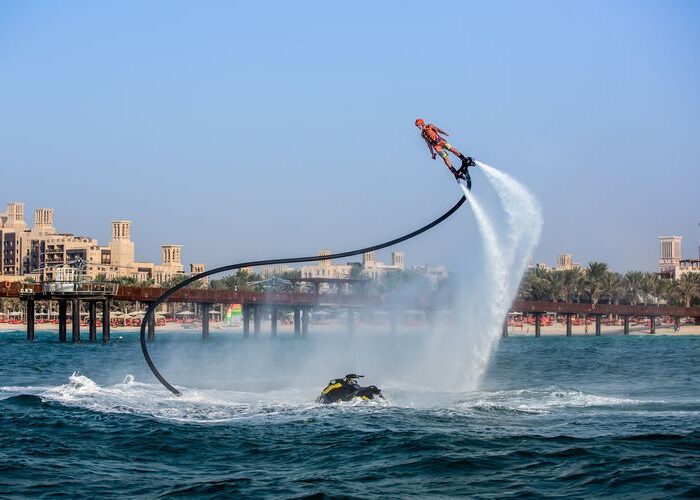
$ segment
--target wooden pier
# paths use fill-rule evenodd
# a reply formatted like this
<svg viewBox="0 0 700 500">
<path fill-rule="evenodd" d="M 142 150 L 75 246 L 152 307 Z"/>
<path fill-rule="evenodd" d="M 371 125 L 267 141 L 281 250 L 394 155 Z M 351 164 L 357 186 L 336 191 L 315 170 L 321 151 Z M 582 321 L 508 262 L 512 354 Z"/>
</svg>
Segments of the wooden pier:
<svg viewBox="0 0 700 500">
<path fill-rule="evenodd" d="M 279 310 L 284 309 L 293 312 L 294 337 L 303 338 L 308 336 L 311 310 L 320 307 L 343 308 L 347 313 L 347 329 L 350 334 L 354 332 L 356 314 L 359 309 L 381 305 L 379 298 L 360 293 L 350 294 L 319 294 L 317 285 L 311 293 L 291 292 L 262 292 L 185 288 L 178 291 L 166 300 L 170 303 L 184 303 L 197 304 L 202 312 L 202 337 L 206 340 L 210 337 L 209 311 L 213 304 L 241 304 L 243 337 L 249 337 L 251 333 L 257 338 L 261 333 L 263 317 L 270 313 L 270 332 L 273 337 L 277 336 Z M 120 301 L 148 304 L 153 302 L 166 291 L 161 288 L 145 288 L 98 282 L 51 282 L 40 284 L 31 284 L 16 282 L 0 282 L 0 297 L 18 298 L 26 303 L 26 331 L 28 340 L 35 340 L 35 305 L 41 301 L 55 301 L 58 305 L 58 336 L 60 341 L 67 342 L 67 325 L 70 311 L 72 342 L 80 342 L 80 305 L 87 302 L 89 342 L 97 341 L 98 309 L 102 312 L 101 326 L 103 342 L 110 342 L 110 309 L 113 302 Z M 595 335 L 601 335 L 602 317 L 612 315 L 622 318 L 624 335 L 630 334 L 630 317 L 645 317 L 650 319 L 650 333 L 655 333 L 657 317 L 672 317 L 678 326 L 681 318 L 692 317 L 700 325 L 700 307 L 594 304 L 555 302 L 540 302 L 516 300 L 509 310 L 534 316 L 535 337 L 541 336 L 542 316 L 553 313 L 566 316 L 565 323 L 566 336 L 572 336 L 572 318 L 582 315 L 595 318 Z M 385 303 L 389 316 L 389 328 L 392 334 L 396 332 L 399 312 Z M 147 327 L 149 341 L 155 339 L 155 320 L 152 316 Z M 508 335 L 507 322 L 504 322 L 503 337 Z M 434 312 L 426 309 L 426 317 L 432 317 Z"/>
</svg>

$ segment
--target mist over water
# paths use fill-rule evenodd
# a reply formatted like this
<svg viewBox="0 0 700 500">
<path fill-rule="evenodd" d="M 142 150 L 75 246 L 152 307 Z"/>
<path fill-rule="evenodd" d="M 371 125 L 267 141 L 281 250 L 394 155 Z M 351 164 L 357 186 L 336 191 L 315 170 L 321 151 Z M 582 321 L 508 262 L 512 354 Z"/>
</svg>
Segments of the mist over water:
<svg viewBox="0 0 700 500">
<path fill-rule="evenodd" d="M 437 322 L 431 332 L 427 327 L 413 331 L 399 326 L 397 335 L 390 335 L 387 325 L 373 328 L 365 323 L 358 323 L 355 334 L 350 336 L 341 325 L 334 332 L 313 325 L 309 336 L 298 349 L 288 334 L 272 340 L 267 336 L 224 342 L 215 341 L 183 352 L 179 347 L 160 340 L 151 346 L 156 363 L 167 378 L 185 391 L 195 388 L 234 391 L 239 398 L 241 393 L 290 400 L 312 400 L 326 381 L 350 373 L 366 374 L 366 384 L 379 385 L 385 392 L 399 398 L 410 392 L 412 401 L 420 400 L 432 405 L 444 399 L 445 393 L 477 390 L 501 334 L 503 321 L 516 292 L 530 254 L 539 237 L 543 221 L 536 201 L 523 185 L 495 168 L 479 163 L 487 181 L 477 183 L 473 193 L 461 185 L 479 229 L 480 239 L 467 242 L 464 259 L 471 259 L 472 271 L 461 275 L 457 297 L 453 301 L 455 315 L 448 321 Z M 424 289 L 407 285 L 393 294 L 388 307 L 410 308 L 412 298 L 425 293 Z M 490 184 L 499 202 L 494 206 L 481 203 L 480 196 L 488 194 Z M 458 217 L 471 218 L 466 209 Z"/>
</svg>

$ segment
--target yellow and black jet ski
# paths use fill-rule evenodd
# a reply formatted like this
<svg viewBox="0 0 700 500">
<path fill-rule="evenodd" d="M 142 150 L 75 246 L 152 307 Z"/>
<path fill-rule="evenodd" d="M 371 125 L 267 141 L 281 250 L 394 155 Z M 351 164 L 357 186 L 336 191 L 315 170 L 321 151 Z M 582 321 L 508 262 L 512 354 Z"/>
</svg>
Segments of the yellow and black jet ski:
<svg viewBox="0 0 700 500">
<path fill-rule="evenodd" d="M 371 400 L 377 398 L 383 398 L 380 389 L 373 385 L 364 387 L 360 386 L 356 379 L 364 377 L 363 375 L 349 374 L 342 379 L 334 379 L 330 381 L 316 400 L 319 403 L 326 404 L 340 402 L 347 402 L 355 399 L 366 400 Z"/>
</svg>

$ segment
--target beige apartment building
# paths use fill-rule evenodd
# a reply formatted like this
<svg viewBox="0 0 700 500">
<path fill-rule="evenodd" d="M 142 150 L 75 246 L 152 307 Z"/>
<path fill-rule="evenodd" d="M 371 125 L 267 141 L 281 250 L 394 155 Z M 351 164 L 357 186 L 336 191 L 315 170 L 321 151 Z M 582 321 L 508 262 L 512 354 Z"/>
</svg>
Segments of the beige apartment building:
<svg viewBox="0 0 700 500">
<path fill-rule="evenodd" d="M 362 276 L 371 279 L 376 279 L 380 277 L 389 270 L 404 270 L 404 256 L 402 252 L 394 252 L 391 254 L 392 260 L 392 264 L 387 264 L 377 261 L 375 252 L 363 253 L 362 268 Z M 302 278 L 318 278 L 341 279 L 349 278 L 354 264 L 349 263 L 337 265 L 333 264 L 331 260 L 324 260 L 313 266 L 304 266 L 300 269 Z M 330 250 L 323 250 L 318 255 L 325 256 L 332 254 Z"/>
<path fill-rule="evenodd" d="M 140 281 L 153 280 L 156 284 L 160 284 L 179 274 L 185 274 L 181 259 L 181 245 L 162 245 L 161 250 L 161 264 L 135 261 L 135 247 L 131 237 L 131 220 L 112 221 L 112 238 L 107 246 L 101 246 L 96 239 L 56 231 L 53 224 L 53 208 L 37 208 L 34 212 L 34 226 L 28 228 L 24 219 L 24 202 L 10 202 L 0 217 L 0 276 L 6 280 L 22 280 L 28 277 L 38 280 L 52 280 L 62 273 L 57 270 L 68 267 L 84 267 L 85 276 L 94 280 L 101 272 L 109 279 L 121 277 L 135 277 Z"/>
</svg>

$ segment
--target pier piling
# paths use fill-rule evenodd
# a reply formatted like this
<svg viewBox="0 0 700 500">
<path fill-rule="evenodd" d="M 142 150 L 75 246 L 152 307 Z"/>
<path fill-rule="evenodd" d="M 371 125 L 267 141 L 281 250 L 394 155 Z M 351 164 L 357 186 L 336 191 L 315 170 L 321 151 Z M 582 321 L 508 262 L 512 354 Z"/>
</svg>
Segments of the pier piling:
<svg viewBox="0 0 700 500">
<path fill-rule="evenodd" d="M 278 312 L 278 307 L 276 306 L 272 306 L 271 311 L 271 336 L 274 338 L 278 337 L 277 336 Z"/>
<path fill-rule="evenodd" d="M 541 321 L 542 313 L 540 312 L 536 312 L 534 313 L 535 319 L 535 337 L 540 337 L 541 335 Z"/>
<path fill-rule="evenodd" d="M 209 340 L 209 320 L 210 304 L 208 303 L 201 304 L 202 324 L 202 340 Z"/>
<path fill-rule="evenodd" d="M 80 300 L 76 298 L 72 300 L 72 342 L 76 343 L 80 342 Z"/>
<path fill-rule="evenodd" d="M 595 333 L 596 337 L 601 335 L 601 325 L 602 315 L 596 313 L 595 318 Z"/>
<path fill-rule="evenodd" d="M 573 314 L 567 313 L 566 316 L 566 334 L 567 338 L 572 336 L 572 318 Z"/>
<path fill-rule="evenodd" d="M 60 342 L 66 342 L 67 340 L 66 336 L 67 320 L 67 300 L 58 300 L 59 307 L 58 326 L 58 333 Z"/>
<path fill-rule="evenodd" d="M 308 307 L 304 307 L 302 310 L 302 329 L 301 333 L 302 335 L 302 339 L 304 339 L 308 336 L 309 326 L 309 312 Z"/>
<path fill-rule="evenodd" d="M 102 301 L 102 310 L 103 314 L 102 321 L 102 339 L 103 343 L 109 343 L 111 334 L 111 317 L 110 313 L 111 301 L 107 299 Z"/>
<path fill-rule="evenodd" d="M 650 332 L 651 334 L 655 334 L 656 332 L 656 316 L 650 316 Z"/>
<path fill-rule="evenodd" d="M 252 307 L 244 305 L 242 306 L 243 326 L 243 334 L 244 338 L 248 338 L 250 331 L 250 318 Z"/>
<path fill-rule="evenodd" d="M 625 335 L 629 335 L 630 331 L 630 316 L 624 314 L 623 319 L 623 334 Z"/>
<path fill-rule="evenodd" d="M 147 338 L 150 342 L 155 340 L 155 310 L 154 310 L 152 315 L 149 317 L 147 325 Z"/>
<path fill-rule="evenodd" d="M 296 338 L 300 337 L 301 333 L 301 309 L 299 306 L 295 306 L 294 309 L 294 335 Z"/>
<path fill-rule="evenodd" d="M 97 327 L 96 322 L 96 301 L 92 300 L 88 302 L 89 320 L 89 342 L 96 342 L 96 331 Z"/>
<path fill-rule="evenodd" d="M 255 304 L 254 309 L 254 336 L 257 337 L 260 335 L 261 329 L 261 306 Z"/>
<path fill-rule="evenodd" d="M 27 341 L 33 341 L 35 337 L 35 300 L 30 296 L 27 300 L 26 308 L 27 326 Z"/>
<path fill-rule="evenodd" d="M 502 337 L 504 338 L 508 337 L 508 321 L 507 316 L 503 323 L 502 328 Z"/>
</svg>

